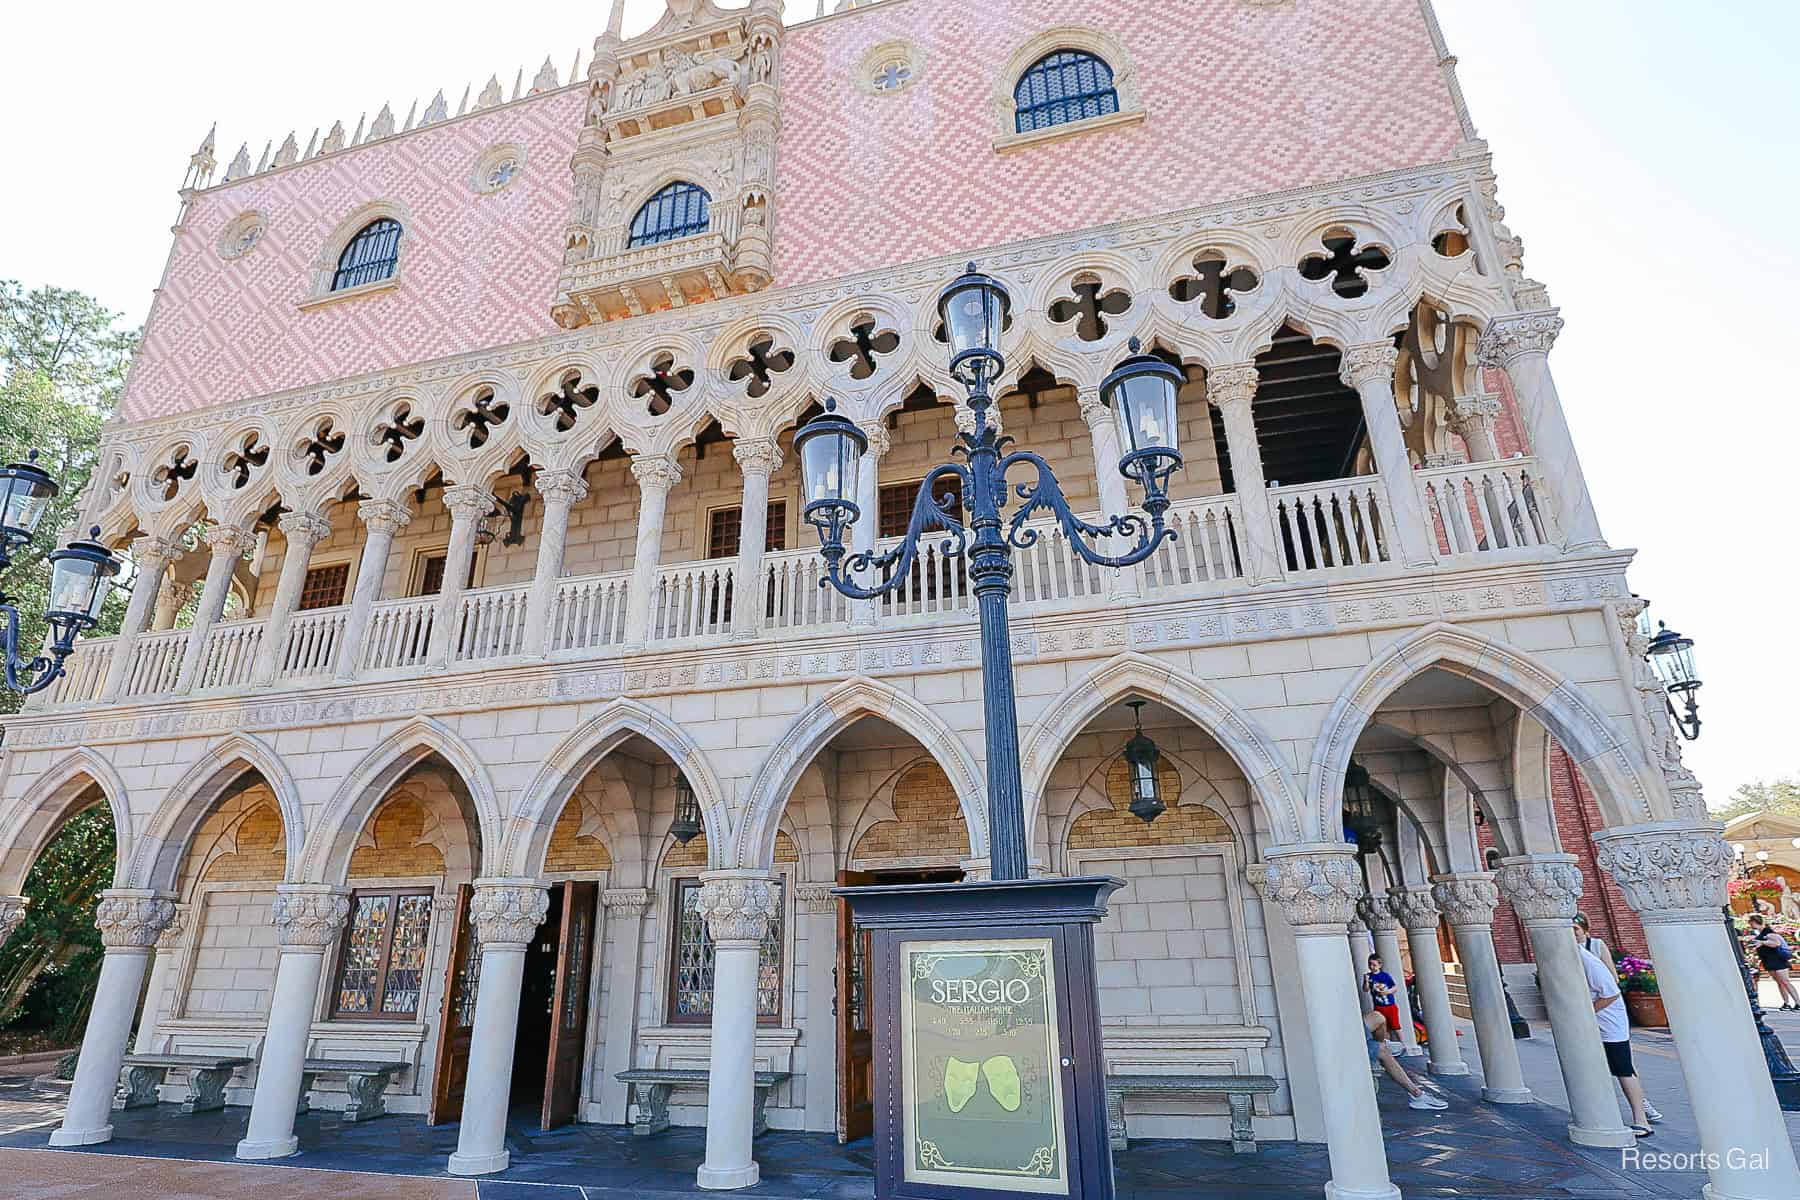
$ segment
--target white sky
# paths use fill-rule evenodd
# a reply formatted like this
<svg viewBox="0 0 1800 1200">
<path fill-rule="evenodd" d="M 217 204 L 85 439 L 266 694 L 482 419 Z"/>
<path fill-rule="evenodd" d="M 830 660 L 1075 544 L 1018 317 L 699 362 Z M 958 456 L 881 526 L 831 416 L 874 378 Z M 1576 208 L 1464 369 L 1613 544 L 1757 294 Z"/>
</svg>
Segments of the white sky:
<svg viewBox="0 0 1800 1200">
<path fill-rule="evenodd" d="M 1704 678 L 1705 737 L 1688 754 L 1717 805 L 1742 781 L 1800 771 L 1800 736 L 1786 726 L 1800 654 L 1787 604 L 1797 589 L 1792 515 L 1800 488 L 1800 426 L 1791 352 L 1797 339 L 1788 302 L 1800 280 L 1795 149 L 1800 118 L 1800 5 L 1776 1 L 1696 4 L 1689 0 L 1439 0 L 1438 9 L 1479 130 L 1493 146 L 1510 225 L 1525 239 L 1527 273 L 1546 282 L 1569 324 L 1551 360 L 1608 538 L 1640 550 L 1632 586 L 1656 602 L 1651 613 L 1697 639 Z M 561 77 L 604 27 L 607 4 L 486 4 L 315 0 L 292 8 L 201 0 L 175 5 L 109 2 L 14 4 L 4 20 L 5 89 L 0 124 L 12 183 L 0 193 L 0 277 L 78 288 L 141 321 L 163 265 L 185 160 L 216 119 L 221 167 L 246 140 L 253 160 L 292 129 L 303 149 L 312 130 L 392 104 L 399 119 L 442 87 L 453 109 L 465 86 L 498 74 L 508 93 L 521 66 L 528 82 L 548 52 Z M 626 35 L 647 27 L 661 10 L 660 0 L 629 0 Z M 813 15 L 818 0 L 788 0 L 789 20 Z"/>
</svg>

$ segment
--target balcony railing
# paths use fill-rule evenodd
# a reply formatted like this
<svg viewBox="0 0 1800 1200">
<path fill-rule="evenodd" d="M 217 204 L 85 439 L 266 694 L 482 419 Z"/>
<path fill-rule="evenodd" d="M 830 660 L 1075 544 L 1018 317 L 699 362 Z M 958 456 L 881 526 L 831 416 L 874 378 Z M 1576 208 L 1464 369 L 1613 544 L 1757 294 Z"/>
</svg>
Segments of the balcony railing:
<svg viewBox="0 0 1800 1200">
<path fill-rule="evenodd" d="M 849 628 L 856 605 L 822 581 L 825 567 L 815 548 L 767 553 L 755 585 L 739 586 L 735 558 L 670 564 L 656 572 L 644 644 L 703 644 L 731 636 L 736 604 L 761 605 L 760 636 L 786 639 L 822 635 Z M 1414 479 L 1440 559 L 1525 554 L 1556 546 L 1549 494 L 1531 458 L 1418 471 Z M 1399 571 L 1389 495 L 1383 480 L 1372 476 L 1271 489 L 1268 496 L 1281 569 L 1286 578 Z M 1245 576 L 1243 511 L 1236 495 L 1177 502 L 1167 516 L 1178 535 L 1138 568 L 1146 593 L 1155 598 L 1237 588 Z M 550 605 L 543 649 L 552 657 L 569 658 L 638 641 L 626 627 L 631 572 L 561 579 Z M 1082 561 L 1053 522 L 1032 525 L 1038 537 L 1015 555 L 1014 602 L 1028 611 L 1103 605 L 1109 573 Z M 944 553 L 944 535 L 928 535 L 900 587 L 874 603 L 883 624 L 973 617 L 973 601 L 964 561 Z M 529 583 L 474 589 L 462 597 L 451 658 L 455 664 L 515 659 L 529 651 Z M 373 605 L 360 672 L 412 671 L 426 665 L 438 597 L 386 600 Z M 348 606 L 297 613 L 273 662 L 276 683 L 322 679 L 343 668 L 339 662 Z M 197 691 L 249 687 L 266 624 L 260 619 L 218 623 L 208 636 Z M 164 695 L 176 688 L 189 630 L 171 630 L 138 638 L 122 691 L 125 698 Z M 83 639 L 64 680 L 32 702 L 32 707 L 97 701 L 117 645 L 113 639 Z"/>
</svg>

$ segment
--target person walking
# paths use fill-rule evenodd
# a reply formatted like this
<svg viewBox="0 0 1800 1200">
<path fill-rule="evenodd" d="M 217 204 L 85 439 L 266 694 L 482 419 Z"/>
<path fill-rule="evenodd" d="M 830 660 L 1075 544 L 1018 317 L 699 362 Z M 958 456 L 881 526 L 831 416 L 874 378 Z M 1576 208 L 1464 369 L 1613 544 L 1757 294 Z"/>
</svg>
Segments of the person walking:
<svg viewBox="0 0 1800 1200">
<path fill-rule="evenodd" d="M 1447 1109 L 1449 1105 L 1445 1100 L 1424 1090 L 1401 1065 L 1389 1047 L 1386 1034 L 1389 1027 L 1387 1019 L 1379 1012 L 1373 1011 L 1363 1014 L 1371 1065 L 1383 1071 L 1409 1094 L 1409 1107 L 1417 1110 L 1434 1111 Z"/>
<path fill-rule="evenodd" d="M 1385 970 L 1380 955 L 1370 955 L 1367 962 L 1368 968 L 1364 986 L 1370 994 L 1375 1011 L 1385 1019 L 1389 1032 L 1389 1040 L 1402 1038 L 1400 1019 L 1396 996 L 1396 982 L 1393 976 Z"/>
<path fill-rule="evenodd" d="M 1631 1110 L 1631 1130 L 1638 1139 L 1652 1136 L 1651 1123 L 1662 1121 L 1662 1116 L 1648 1101 L 1632 1060 L 1629 1023 L 1615 967 L 1580 946 L 1582 930 L 1577 925 L 1575 934 L 1610 1072 L 1617 1080 Z"/>
<path fill-rule="evenodd" d="M 1789 976 L 1794 954 L 1782 935 L 1772 926 L 1764 916 L 1759 913 L 1748 917 L 1749 932 L 1747 941 L 1757 954 L 1762 969 L 1775 981 L 1782 999 L 1782 1011 L 1800 1011 L 1800 993 Z"/>
<path fill-rule="evenodd" d="M 1583 912 L 1577 912 L 1573 918 L 1576 940 L 1580 947 L 1596 957 L 1605 965 L 1611 965 L 1616 961 L 1605 940 L 1592 935 L 1588 917 Z"/>
</svg>

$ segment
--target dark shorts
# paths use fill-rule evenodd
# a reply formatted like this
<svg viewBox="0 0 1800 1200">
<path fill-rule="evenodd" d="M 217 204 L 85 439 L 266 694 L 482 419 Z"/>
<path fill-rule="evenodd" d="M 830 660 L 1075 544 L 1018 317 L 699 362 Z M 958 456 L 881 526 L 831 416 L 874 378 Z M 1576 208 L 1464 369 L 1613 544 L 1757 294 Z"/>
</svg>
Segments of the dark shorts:
<svg viewBox="0 0 1800 1200">
<path fill-rule="evenodd" d="M 1610 1072 L 1614 1077 L 1621 1078 L 1633 1077 L 1636 1073 L 1634 1068 L 1631 1050 L 1631 1045 L 1629 1041 L 1603 1042 L 1605 1052 Z"/>
</svg>

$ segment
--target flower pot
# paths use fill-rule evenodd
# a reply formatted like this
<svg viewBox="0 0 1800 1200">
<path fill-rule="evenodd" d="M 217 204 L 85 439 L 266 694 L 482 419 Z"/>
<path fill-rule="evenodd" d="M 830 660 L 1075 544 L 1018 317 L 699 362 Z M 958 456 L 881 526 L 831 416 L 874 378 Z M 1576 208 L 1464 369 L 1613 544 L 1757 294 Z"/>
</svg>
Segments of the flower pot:
<svg viewBox="0 0 1800 1200">
<path fill-rule="evenodd" d="M 1623 992 L 1630 1025 L 1644 1028 L 1667 1028 L 1668 1022 L 1661 994 L 1636 991 Z"/>
</svg>

